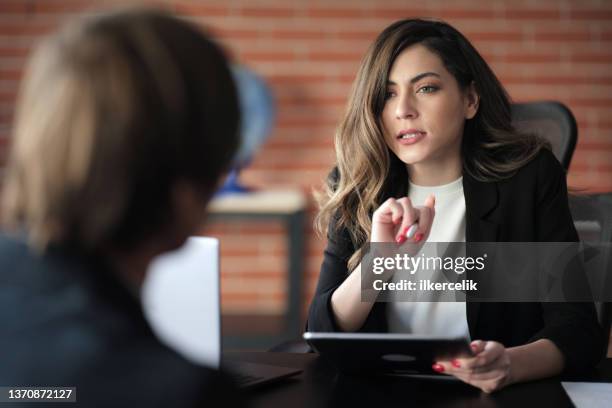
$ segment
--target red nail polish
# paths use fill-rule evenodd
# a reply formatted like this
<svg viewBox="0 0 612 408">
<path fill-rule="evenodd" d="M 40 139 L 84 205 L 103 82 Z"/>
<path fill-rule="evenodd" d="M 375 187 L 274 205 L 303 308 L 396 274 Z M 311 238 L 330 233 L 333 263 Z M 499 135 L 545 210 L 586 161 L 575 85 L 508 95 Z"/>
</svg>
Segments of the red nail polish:
<svg viewBox="0 0 612 408">
<path fill-rule="evenodd" d="M 414 238 L 415 242 L 420 242 L 422 240 L 423 236 L 423 234 L 421 233 L 417 233 Z"/>
<path fill-rule="evenodd" d="M 433 370 L 440 373 L 444 372 L 444 367 L 442 365 L 435 363 L 437 364 L 433 364 L 432 367 Z"/>
<path fill-rule="evenodd" d="M 456 368 L 460 368 L 461 366 L 460 362 L 458 360 L 454 359 L 455 360 L 452 360 L 451 364 Z"/>
</svg>

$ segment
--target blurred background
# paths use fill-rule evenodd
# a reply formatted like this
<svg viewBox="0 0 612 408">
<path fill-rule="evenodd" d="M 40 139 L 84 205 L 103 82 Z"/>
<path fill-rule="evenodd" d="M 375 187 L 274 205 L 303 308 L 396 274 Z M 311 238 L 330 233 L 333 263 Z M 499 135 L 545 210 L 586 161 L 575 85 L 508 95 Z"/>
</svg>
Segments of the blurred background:
<svg viewBox="0 0 612 408">
<path fill-rule="evenodd" d="M 215 36 L 235 62 L 246 67 L 266 82 L 274 100 L 274 123 L 269 136 L 240 175 L 240 181 L 258 191 L 256 200 L 221 200 L 213 205 L 213 216 L 202 234 L 220 238 L 221 252 L 223 328 L 231 347 L 263 348 L 300 331 L 303 326 L 306 308 L 314 291 L 325 244 L 311 229 L 315 208 L 311 191 L 320 187 L 334 160 L 333 133 L 345 106 L 348 92 L 362 56 L 381 29 L 403 17 L 434 17 L 448 21 L 468 37 L 492 67 L 515 101 L 558 100 L 570 108 L 578 124 L 578 142 L 568 175 L 569 186 L 589 192 L 612 192 L 612 1 L 599 0 L 425 1 L 387 0 L 383 2 L 360 0 L 236 0 L 226 1 L 185 0 L 169 1 L 0 0 L 0 183 L 10 134 L 16 94 L 27 54 L 39 38 L 80 13 L 128 4 L 150 4 L 160 6 L 196 23 Z"/>
</svg>

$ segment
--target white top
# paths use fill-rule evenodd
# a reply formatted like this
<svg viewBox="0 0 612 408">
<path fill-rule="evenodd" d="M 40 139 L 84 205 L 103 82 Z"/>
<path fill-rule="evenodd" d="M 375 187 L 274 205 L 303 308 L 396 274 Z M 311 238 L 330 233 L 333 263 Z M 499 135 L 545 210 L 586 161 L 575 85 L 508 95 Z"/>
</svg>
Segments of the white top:
<svg viewBox="0 0 612 408">
<path fill-rule="evenodd" d="M 387 315 L 390 332 L 425 335 L 458 336 L 470 337 L 467 322 L 465 302 L 445 301 L 435 301 L 429 302 L 417 302 L 397 301 L 389 303 L 387 310 Z M 414 206 L 421 206 L 429 195 L 433 193 L 436 198 L 434 221 L 427 242 L 465 242 L 465 210 L 465 199 L 463 189 L 462 177 L 450 183 L 439 186 L 421 186 L 410 183 L 408 195 Z M 444 253 L 439 256 L 465 256 L 465 254 L 452 254 Z"/>
</svg>

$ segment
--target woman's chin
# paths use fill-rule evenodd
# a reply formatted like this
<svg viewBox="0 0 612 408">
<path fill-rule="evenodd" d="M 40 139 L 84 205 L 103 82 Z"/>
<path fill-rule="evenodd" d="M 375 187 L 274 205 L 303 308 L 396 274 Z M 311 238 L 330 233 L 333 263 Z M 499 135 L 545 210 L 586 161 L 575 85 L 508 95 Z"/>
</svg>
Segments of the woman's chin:
<svg viewBox="0 0 612 408">
<path fill-rule="evenodd" d="M 402 162 L 408 166 L 417 164 L 424 161 L 426 159 L 426 155 L 420 154 L 402 154 L 404 155 L 399 155 L 398 157 Z"/>
</svg>

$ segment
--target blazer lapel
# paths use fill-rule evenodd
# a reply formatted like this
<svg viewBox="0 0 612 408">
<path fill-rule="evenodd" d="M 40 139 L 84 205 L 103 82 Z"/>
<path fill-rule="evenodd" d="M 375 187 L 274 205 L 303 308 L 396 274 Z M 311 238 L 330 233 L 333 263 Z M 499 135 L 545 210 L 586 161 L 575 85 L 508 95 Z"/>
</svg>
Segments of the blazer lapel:
<svg viewBox="0 0 612 408">
<path fill-rule="evenodd" d="M 494 242 L 498 241 L 498 237 L 499 225 L 494 216 L 499 200 L 498 194 L 497 183 L 493 182 L 481 182 L 476 180 L 467 174 L 464 174 L 463 181 L 464 193 L 466 205 L 466 242 Z"/>
<path fill-rule="evenodd" d="M 494 214 L 498 204 L 499 196 L 496 182 L 482 182 L 474 179 L 464 171 L 463 182 L 464 192 L 466 207 L 466 242 L 469 249 L 469 242 L 494 242 L 498 241 L 499 235 L 499 224 L 495 220 Z M 466 311 L 469 330 L 472 338 L 477 337 L 476 332 L 480 307 L 481 302 L 470 302 L 468 295 L 466 306 Z"/>
</svg>

